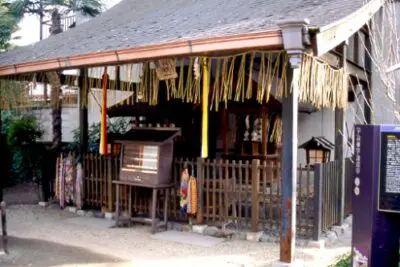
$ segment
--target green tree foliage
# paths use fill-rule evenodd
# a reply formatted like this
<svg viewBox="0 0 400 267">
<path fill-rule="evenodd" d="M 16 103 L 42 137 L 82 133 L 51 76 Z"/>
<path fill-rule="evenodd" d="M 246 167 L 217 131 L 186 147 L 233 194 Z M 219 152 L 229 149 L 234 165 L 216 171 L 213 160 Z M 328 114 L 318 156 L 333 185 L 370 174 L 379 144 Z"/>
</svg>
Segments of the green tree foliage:
<svg viewBox="0 0 400 267">
<path fill-rule="evenodd" d="M 23 16 L 24 14 L 28 14 L 43 15 L 43 16 L 51 14 L 56 7 L 60 13 L 68 14 L 71 12 L 81 12 L 86 15 L 91 16 L 95 16 L 101 13 L 103 9 L 103 0 L 11 0 L 11 9 L 15 16 Z"/>
<path fill-rule="evenodd" d="M 5 0 L 0 0 L 0 51 L 3 51 L 11 47 L 10 42 L 13 33 L 18 30 L 18 24 L 20 17 L 16 16 L 14 16 L 14 14 L 10 8 L 10 4 Z"/>
<path fill-rule="evenodd" d="M 6 133 L 7 145 L 12 155 L 12 173 L 14 177 L 14 182 L 32 181 L 34 177 L 34 170 L 38 169 L 40 162 L 42 153 L 38 152 L 38 147 L 36 141 L 41 138 L 42 132 L 40 129 L 34 116 L 25 114 L 18 114 L 14 112 L 10 112 L 3 115 L 4 119 L 2 125 L 2 131 Z"/>
<path fill-rule="evenodd" d="M 98 153 L 99 146 L 100 140 L 100 123 L 93 123 L 88 130 L 88 151 L 92 153 Z M 108 120 L 108 128 L 107 130 L 108 134 L 123 134 L 130 130 L 130 122 L 122 118 L 113 118 Z M 74 150 L 78 150 L 80 146 L 80 129 L 78 128 L 73 131 L 73 142 L 68 149 Z"/>
</svg>

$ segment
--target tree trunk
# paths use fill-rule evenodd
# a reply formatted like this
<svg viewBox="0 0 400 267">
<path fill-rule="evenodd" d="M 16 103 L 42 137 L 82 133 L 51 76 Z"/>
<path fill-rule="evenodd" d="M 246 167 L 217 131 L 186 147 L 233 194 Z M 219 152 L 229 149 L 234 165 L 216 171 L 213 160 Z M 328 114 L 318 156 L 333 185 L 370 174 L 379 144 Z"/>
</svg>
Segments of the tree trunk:
<svg viewBox="0 0 400 267">
<path fill-rule="evenodd" d="M 62 140 L 62 117 L 61 119 L 62 111 L 62 95 L 60 78 L 57 72 L 53 71 L 47 73 L 47 78 L 51 87 L 51 97 L 52 119 L 52 130 L 53 134 L 52 145 L 52 150 L 57 153 L 60 148 Z M 51 16 L 51 20 L 50 35 L 54 35 L 62 32 L 61 23 L 61 15 L 56 7 L 52 12 Z"/>
<path fill-rule="evenodd" d="M 51 97 L 52 119 L 52 131 L 53 135 L 52 142 L 52 150 L 58 152 L 61 145 L 62 139 L 62 120 L 61 116 L 62 112 L 62 105 L 61 96 L 62 96 L 60 79 L 58 74 L 55 70 L 46 74 L 48 80 L 51 86 Z"/>
</svg>

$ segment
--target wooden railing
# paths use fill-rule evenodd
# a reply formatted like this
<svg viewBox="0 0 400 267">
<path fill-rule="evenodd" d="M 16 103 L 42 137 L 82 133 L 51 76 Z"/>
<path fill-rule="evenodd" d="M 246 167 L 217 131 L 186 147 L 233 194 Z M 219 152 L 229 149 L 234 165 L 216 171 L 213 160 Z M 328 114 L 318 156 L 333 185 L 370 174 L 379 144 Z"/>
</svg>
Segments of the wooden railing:
<svg viewBox="0 0 400 267">
<path fill-rule="evenodd" d="M 171 220 L 188 220 L 180 211 L 179 197 L 180 178 L 184 165 L 188 166 L 190 172 L 196 176 L 198 184 L 198 210 L 197 223 L 204 223 L 209 225 L 222 226 L 228 224 L 239 229 L 250 229 L 254 231 L 264 231 L 278 236 L 280 227 L 281 196 L 280 161 L 236 161 L 200 159 L 190 160 L 174 159 L 172 178 L 175 185 L 172 189 L 169 206 L 168 215 Z M 339 176 L 339 165 L 337 161 L 314 165 L 313 167 L 303 166 L 298 167 L 296 217 L 297 235 L 316 239 L 320 238 L 321 233 L 340 223 L 341 217 L 340 211 L 341 187 Z M 84 208 L 97 209 L 104 211 L 116 211 L 115 186 L 112 181 L 119 178 L 120 161 L 118 157 L 105 157 L 95 154 L 85 154 L 83 158 L 83 164 L 84 176 L 83 180 L 84 188 L 83 200 Z M 132 214 L 141 215 L 149 214 L 150 208 L 150 191 L 142 188 L 131 188 L 133 192 L 131 201 Z M 345 216 L 351 213 L 352 175 L 353 166 L 350 159 L 346 159 L 345 200 L 344 212 Z M 127 212 L 129 200 L 128 196 L 129 188 L 125 186 L 120 186 L 120 210 Z M 163 208 L 164 196 L 161 194 L 157 213 L 161 215 Z"/>
<path fill-rule="evenodd" d="M 198 182 L 199 201 L 199 207 L 197 219 L 198 223 L 204 223 L 211 225 L 221 226 L 228 223 L 240 229 L 250 229 L 254 231 L 262 230 L 278 236 L 280 224 L 281 196 L 280 166 L 278 161 L 230 161 L 197 159 L 193 160 L 175 159 L 172 176 L 175 186 L 171 193 L 168 215 L 171 220 L 187 220 L 180 212 L 179 197 L 180 176 L 184 165 L 188 165 L 189 169 L 196 177 Z M 84 177 L 84 207 L 98 209 L 105 211 L 115 211 L 115 188 L 111 181 L 118 178 L 119 166 L 119 158 L 101 156 L 93 154 L 88 154 L 83 157 Z M 309 167 L 299 167 L 297 193 L 298 197 L 297 214 L 297 234 L 303 236 L 312 236 L 313 222 L 314 171 Z M 141 188 L 132 188 L 133 192 L 132 207 L 132 214 L 148 214 L 150 209 L 149 197 L 151 192 Z M 128 187 L 121 186 L 120 197 L 120 210 L 127 212 L 128 204 Z M 161 194 L 157 212 L 161 215 L 163 199 Z"/>
</svg>

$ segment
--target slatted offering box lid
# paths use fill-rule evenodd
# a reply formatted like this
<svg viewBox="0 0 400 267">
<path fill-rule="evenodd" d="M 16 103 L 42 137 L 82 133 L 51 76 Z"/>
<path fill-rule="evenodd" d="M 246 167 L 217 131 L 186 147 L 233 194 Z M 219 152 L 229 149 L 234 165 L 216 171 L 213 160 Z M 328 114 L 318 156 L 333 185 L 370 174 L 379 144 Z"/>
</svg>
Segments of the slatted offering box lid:
<svg viewBox="0 0 400 267">
<path fill-rule="evenodd" d="M 126 141 L 131 142 L 129 143 L 136 142 L 143 142 L 160 143 L 169 142 L 173 140 L 177 136 L 181 135 L 181 129 L 179 128 L 157 127 L 153 128 L 135 127 L 129 131 L 124 134 L 109 134 L 109 140 L 118 143 L 126 143 Z"/>
<path fill-rule="evenodd" d="M 173 158 L 173 139 L 182 132 L 179 128 L 138 128 L 135 128 L 123 135 L 111 137 L 117 142 L 122 144 L 120 179 L 121 180 L 144 185 L 157 185 L 166 184 L 171 181 L 171 174 Z M 119 138 L 116 140 L 113 138 Z"/>
</svg>

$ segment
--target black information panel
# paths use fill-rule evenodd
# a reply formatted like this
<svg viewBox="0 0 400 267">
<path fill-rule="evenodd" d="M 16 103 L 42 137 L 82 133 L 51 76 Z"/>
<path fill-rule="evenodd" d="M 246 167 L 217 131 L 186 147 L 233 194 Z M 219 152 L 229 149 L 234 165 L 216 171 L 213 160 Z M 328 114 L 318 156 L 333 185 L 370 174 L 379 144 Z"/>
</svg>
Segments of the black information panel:
<svg viewBox="0 0 400 267">
<path fill-rule="evenodd" d="M 379 192 L 379 204 L 378 209 L 382 211 L 393 212 L 400 212 L 400 132 L 381 132 L 381 156 L 380 169 Z"/>
</svg>

